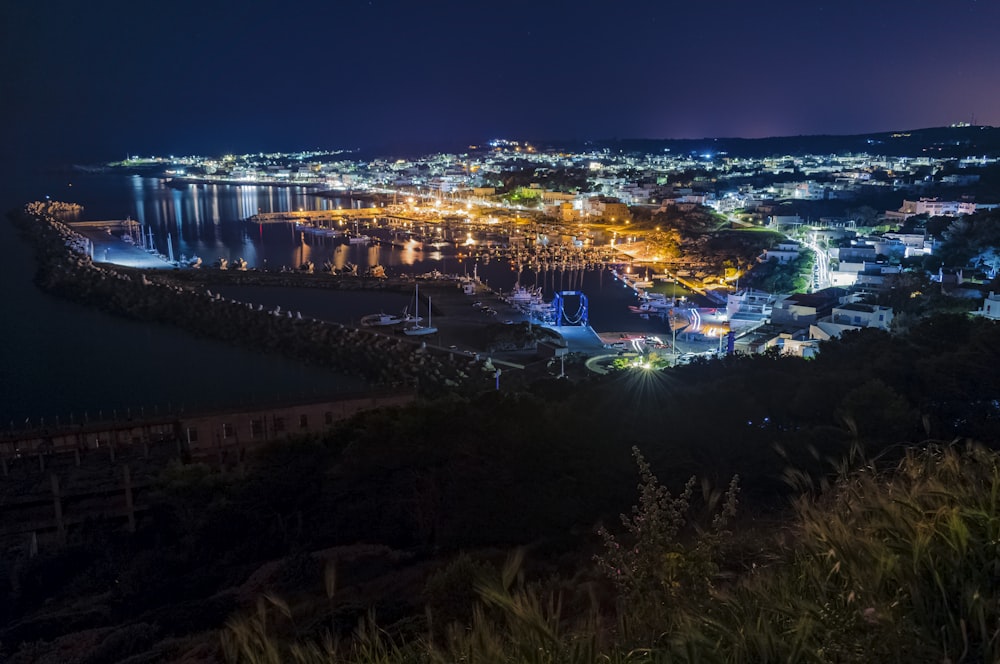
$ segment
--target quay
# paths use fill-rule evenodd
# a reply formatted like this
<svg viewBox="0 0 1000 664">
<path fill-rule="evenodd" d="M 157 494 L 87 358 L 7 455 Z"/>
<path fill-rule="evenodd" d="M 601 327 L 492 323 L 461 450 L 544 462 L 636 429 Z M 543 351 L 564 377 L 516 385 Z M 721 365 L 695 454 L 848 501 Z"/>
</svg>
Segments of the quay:
<svg viewBox="0 0 1000 664">
<path fill-rule="evenodd" d="M 122 220 L 84 221 L 68 222 L 66 225 L 74 229 L 79 230 L 95 229 L 100 230 L 108 229 L 109 230 L 119 230 L 126 231 L 140 228 L 140 225 L 138 221 L 130 219 Z"/>
<path fill-rule="evenodd" d="M 291 221 L 330 221 L 350 219 L 374 218 L 380 216 L 388 216 L 386 210 L 382 208 L 351 208 L 349 209 L 325 210 L 305 210 L 278 212 L 259 213 L 248 218 L 247 222 L 255 224 L 284 223 Z"/>
</svg>

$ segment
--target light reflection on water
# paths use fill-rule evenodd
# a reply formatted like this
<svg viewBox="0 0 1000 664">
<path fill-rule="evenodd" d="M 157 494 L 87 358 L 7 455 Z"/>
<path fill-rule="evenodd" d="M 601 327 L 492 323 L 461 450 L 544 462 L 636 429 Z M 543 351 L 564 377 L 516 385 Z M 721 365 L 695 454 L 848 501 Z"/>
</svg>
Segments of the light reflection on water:
<svg viewBox="0 0 1000 664">
<path fill-rule="evenodd" d="M 339 228 L 395 240 L 404 246 L 350 244 L 344 239 L 298 230 L 291 224 L 250 225 L 243 220 L 256 213 L 296 210 L 319 210 L 371 206 L 368 201 L 320 197 L 304 187 L 208 184 L 184 184 L 174 187 L 159 178 L 100 176 L 74 188 L 73 194 L 88 194 L 84 219 L 109 219 L 130 216 L 151 227 L 158 250 L 166 254 L 166 233 L 170 232 L 175 256 L 199 256 L 208 267 L 221 257 L 231 261 L 243 257 L 251 268 L 275 270 L 284 266 L 293 269 L 310 260 L 318 272 L 327 260 L 338 271 L 354 263 L 362 273 L 368 265 L 382 265 L 390 275 L 427 273 L 436 270 L 446 274 L 472 274 L 475 269 L 481 278 L 494 289 L 509 290 L 516 284 L 541 287 L 549 300 L 559 290 L 583 290 L 590 299 L 591 320 L 597 330 L 660 331 L 664 326 L 660 320 L 644 320 L 628 312 L 627 305 L 636 303 L 635 295 L 603 270 L 523 270 L 519 272 L 506 260 L 495 258 L 488 262 L 470 260 L 467 247 L 410 242 L 411 236 L 463 242 L 468 238 L 466 228 L 415 222 L 395 232 L 366 228 L 364 222 L 356 229 L 341 224 Z M 504 233 L 500 223 L 497 232 L 474 240 L 500 240 Z"/>
<path fill-rule="evenodd" d="M 151 225 L 158 248 L 166 254 L 166 233 L 173 229 L 174 255 L 200 256 L 206 265 L 212 265 L 218 258 L 245 259 L 251 268 L 275 270 L 283 266 L 294 270 L 309 260 L 318 272 L 327 261 L 338 271 L 353 263 L 362 274 L 368 266 L 382 265 L 390 275 L 427 273 L 436 270 L 446 274 L 472 274 L 474 270 L 495 290 L 509 290 L 516 284 L 541 287 L 549 300 L 556 291 L 581 290 L 589 297 L 591 323 L 599 330 L 662 332 L 662 321 L 642 319 L 628 311 L 628 305 L 637 303 L 634 294 L 604 270 L 517 270 L 504 258 L 476 262 L 468 257 L 469 247 L 444 244 L 439 246 L 411 241 L 410 231 L 417 236 L 466 241 L 500 240 L 503 231 L 487 236 L 440 224 L 424 224 L 417 222 L 395 232 L 360 225 L 350 231 L 395 240 L 404 246 L 349 244 L 346 239 L 299 230 L 292 224 L 251 225 L 243 220 L 259 212 L 369 207 L 368 201 L 320 197 L 306 188 L 245 185 L 182 185 L 176 188 L 154 178 L 133 177 L 130 192 L 135 217 Z"/>
</svg>

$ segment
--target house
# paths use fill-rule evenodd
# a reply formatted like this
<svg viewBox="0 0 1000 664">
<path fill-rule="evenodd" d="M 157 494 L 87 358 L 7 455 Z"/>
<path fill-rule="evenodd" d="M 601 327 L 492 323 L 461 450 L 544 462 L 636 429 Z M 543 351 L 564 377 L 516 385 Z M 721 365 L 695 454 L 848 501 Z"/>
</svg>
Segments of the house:
<svg viewBox="0 0 1000 664">
<path fill-rule="evenodd" d="M 980 309 L 974 312 L 975 315 L 981 316 L 993 320 L 1000 320 L 1000 296 L 992 291 L 991 290 L 985 299 Z"/>
<path fill-rule="evenodd" d="M 847 289 L 832 287 L 808 294 L 797 294 L 781 297 L 773 305 L 771 320 L 774 325 L 789 325 L 802 328 L 807 327 L 820 318 L 831 314 L 833 307 L 837 306 L 843 302 L 848 294 Z"/>
<path fill-rule="evenodd" d="M 901 271 L 901 267 L 882 263 L 865 263 L 863 270 L 858 273 L 855 285 L 869 292 L 884 292 L 892 288 Z"/>
<path fill-rule="evenodd" d="M 780 264 L 785 264 L 795 260 L 799 257 L 801 246 L 798 242 L 784 241 L 769 249 L 765 250 L 761 258 L 762 262 L 767 262 L 773 260 L 777 260 Z"/>
<path fill-rule="evenodd" d="M 816 357 L 819 352 L 819 345 L 818 340 L 812 339 L 798 339 L 790 338 L 783 340 L 782 350 L 782 354 L 785 355 L 810 359 Z"/>
<path fill-rule="evenodd" d="M 776 297 L 772 294 L 767 292 L 753 289 L 745 289 L 736 293 L 727 295 L 726 314 L 732 330 L 737 331 L 759 326 L 770 318 Z"/>
<path fill-rule="evenodd" d="M 781 353 L 801 357 L 814 357 L 818 348 L 818 342 L 808 339 L 804 329 L 788 326 L 764 325 L 756 329 L 742 334 L 735 340 L 735 348 L 737 352 L 745 354 L 758 354 L 763 353 L 773 348 L 778 348 Z"/>
<path fill-rule="evenodd" d="M 874 328 L 888 331 L 893 319 L 893 312 L 891 308 L 877 305 L 861 303 L 849 303 L 833 308 L 830 316 L 820 318 L 810 326 L 809 339 L 820 340 L 826 340 L 839 336 L 845 331 L 866 328 Z"/>
</svg>

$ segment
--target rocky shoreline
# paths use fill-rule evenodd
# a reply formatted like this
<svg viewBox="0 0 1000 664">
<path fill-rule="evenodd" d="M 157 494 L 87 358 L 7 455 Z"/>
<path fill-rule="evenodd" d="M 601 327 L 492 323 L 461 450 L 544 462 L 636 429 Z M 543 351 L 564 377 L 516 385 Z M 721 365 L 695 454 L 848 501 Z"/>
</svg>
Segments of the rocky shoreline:
<svg viewBox="0 0 1000 664">
<path fill-rule="evenodd" d="M 292 317 L 290 313 L 279 316 L 184 285 L 182 281 L 199 282 L 193 271 L 161 274 L 92 263 L 82 237 L 58 219 L 51 203 L 35 203 L 7 215 L 34 248 L 38 267 L 35 281 L 43 291 L 113 314 L 141 321 L 174 325 L 195 334 L 263 352 L 278 354 L 310 365 L 324 367 L 361 378 L 376 386 L 417 388 L 421 396 L 434 396 L 459 389 L 464 391 L 489 388 L 491 377 L 479 361 L 468 356 L 436 351 L 413 341 L 337 324 Z M 358 279 L 324 280 L 323 287 L 348 288 L 389 288 L 393 285 Z M 234 273 L 230 278 L 246 284 L 259 280 L 253 273 Z M 300 286 L 307 282 L 319 285 L 319 280 L 299 279 L 289 275 Z"/>
</svg>

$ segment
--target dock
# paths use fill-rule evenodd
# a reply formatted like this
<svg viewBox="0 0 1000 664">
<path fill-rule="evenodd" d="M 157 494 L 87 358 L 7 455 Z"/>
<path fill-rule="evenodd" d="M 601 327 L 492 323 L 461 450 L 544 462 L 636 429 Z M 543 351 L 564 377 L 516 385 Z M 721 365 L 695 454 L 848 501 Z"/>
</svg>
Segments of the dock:
<svg viewBox="0 0 1000 664">
<path fill-rule="evenodd" d="M 323 210 L 305 210 L 278 212 L 259 213 L 248 218 L 247 222 L 256 224 L 285 223 L 293 221 L 333 221 L 349 219 L 373 218 L 387 215 L 386 211 L 382 208 L 351 208 L 349 209 Z"/>
<path fill-rule="evenodd" d="M 66 224 L 70 227 L 77 230 L 95 229 L 102 230 L 106 229 L 113 230 L 128 230 L 140 228 L 140 223 L 132 219 L 125 219 L 123 220 L 83 221 L 69 222 Z"/>
</svg>

